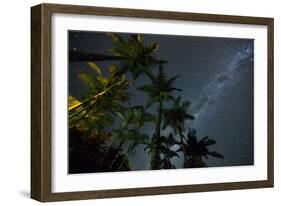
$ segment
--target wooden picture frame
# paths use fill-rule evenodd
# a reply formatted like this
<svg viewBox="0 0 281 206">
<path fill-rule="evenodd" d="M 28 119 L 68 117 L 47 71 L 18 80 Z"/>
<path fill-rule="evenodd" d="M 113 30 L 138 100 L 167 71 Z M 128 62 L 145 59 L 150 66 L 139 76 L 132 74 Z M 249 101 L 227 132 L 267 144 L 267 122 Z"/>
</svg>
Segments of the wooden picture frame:
<svg viewBox="0 0 281 206">
<path fill-rule="evenodd" d="M 274 151 L 273 134 L 274 116 L 273 63 L 273 46 L 274 22 L 272 18 L 250 17 L 207 14 L 176 12 L 112 8 L 69 5 L 45 4 L 41 4 L 31 8 L 31 197 L 41 202 L 73 200 L 130 196 L 149 195 L 211 191 L 243 189 L 273 187 L 274 177 L 274 163 L 273 159 Z M 52 119 L 51 106 L 51 100 L 52 96 L 51 91 L 51 56 L 51 27 L 51 16 L 55 13 L 86 15 L 111 16 L 140 18 L 177 20 L 199 22 L 214 22 L 240 24 L 261 25 L 267 26 L 267 87 L 268 85 L 267 108 L 267 179 L 256 181 L 230 182 L 224 183 L 183 185 L 179 186 L 174 185 L 155 187 L 148 187 L 128 189 L 118 189 L 87 191 L 60 192 L 56 193 L 52 192 L 52 184 L 51 133 L 51 123 Z"/>
</svg>

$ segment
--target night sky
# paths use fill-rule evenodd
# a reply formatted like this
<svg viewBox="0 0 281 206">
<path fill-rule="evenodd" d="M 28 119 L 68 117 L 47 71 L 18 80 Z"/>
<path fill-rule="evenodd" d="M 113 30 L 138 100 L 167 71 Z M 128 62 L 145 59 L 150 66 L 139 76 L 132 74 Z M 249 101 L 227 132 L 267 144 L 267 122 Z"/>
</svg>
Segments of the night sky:
<svg viewBox="0 0 281 206">
<path fill-rule="evenodd" d="M 253 114 L 254 104 L 254 69 L 253 54 L 254 40 L 250 39 L 242 39 L 165 35 L 143 34 L 145 43 L 149 43 L 156 42 L 161 44 L 156 56 L 169 62 L 165 66 L 165 71 L 168 77 L 180 75 L 180 78 L 175 82 L 175 86 L 182 89 L 182 92 L 175 92 L 174 95 L 181 95 L 183 100 L 191 101 L 190 111 L 196 118 L 191 122 L 189 126 L 197 130 L 197 136 L 199 139 L 208 136 L 218 142 L 209 148 L 218 152 L 224 155 L 224 159 L 210 158 L 205 161 L 208 166 L 227 166 L 250 165 L 254 164 L 254 118 Z M 91 32 L 69 31 L 69 50 L 80 51 L 94 53 L 110 54 L 108 50 L 112 45 L 110 37 L 105 32 Z M 78 75 L 81 71 L 91 71 L 86 63 L 69 63 L 69 94 L 79 99 L 81 94 L 86 89 L 81 81 L 79 80 Z M 137 151 L 134 156 L 130 157 L 131 163 L 134 170 L 149 169 L 150 162 L 148 154 L 143 151 L 143 146 L 138 146 Z M 131 104 L 145 104 L 146 100 L 146 95 L 135 88 L 149 81 L 144 76 L 137 79 L 136 86 L 128 91 L 134 94 Z M 142 130 L 149 134 L 153 134 L 154 126 L 148 125 Z M 95 62 L 102 68 L 117 62 Z M 182 167 L 182 158 L 175 158 L 173 163 L 178 167 Z M 120 36 L 127 38 L 129 34 L 123 34 Z M 155 106 L 150 109 L 155 111 Z"/>
</svg>

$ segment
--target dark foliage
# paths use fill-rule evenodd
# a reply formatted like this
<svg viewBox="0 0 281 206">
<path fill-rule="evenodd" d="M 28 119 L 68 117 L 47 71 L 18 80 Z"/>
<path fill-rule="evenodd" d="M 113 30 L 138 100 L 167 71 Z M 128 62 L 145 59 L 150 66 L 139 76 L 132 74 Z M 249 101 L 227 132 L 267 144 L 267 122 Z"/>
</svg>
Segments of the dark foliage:
<svg viewBox="0 0 281 206">
<path fill-rule="evenodd" d="M 196 130 L 190 128 L 187 137 L 187 142 L 184 146 L 188 159 L 184 166 L 186 167 L 195 168 L 200 167 L 204 167 L 207 165 L 206 164 L 203 160 L 203 158 L 209 159 L 207 158 L 210 156 L 223 159 L 224 157 L 223 155 L 215 151 L 210 151 L 208 147 L 212 145 L 216 144 L 216 141 L 212 139 L 207 136 L 198 141 L 196 134 Z M 181 149 L 178 150 L 182 150 L 182 147 Z"/>
<path fill-rule="evenodd" d="M 174 96 L 176 91 L 181 93 L 181 89 L 174 86 L 179 76 L 168 77 L 165 72 L 164 67 L 167 62 L 163 60 L 158 60 L 153 56 L 159 47 L 158 43 L 145 44 L 142 35 L 131 35 L 128 39 L 124 39 L 118 34 L 109 33 L 113 47 L 108 49 L 112 55 L 81 53 L 70 52 L 70 61 L 86 61 L 91 69 L 95 71 L 95 75 L 90 72 L 79 73 L 79 77 L 87 87 L 88 91 L 84 93 L 81 102 L 69 95 L 69 173 L 82 173 L 124 171 L 131 170 L 129 158 L 135 154 L 137 146 L 141 144 L 145 145 L 144 151 L 150 155 L 150 169 L 176 169 L 172 162 L 176 158 L 181 158 L 180 153 L 183 157 L 183 167 L 205 167 L 204 158 L 212 157 L 223 158 L 221 154 L 207 148 L 217 142 L 206 136 L 198 142 L 195 130 L 189 130 L 188 135 L 184 136 L 185 131 L 189 124 L 195 117 L 187 111 L 191 102 L 182 99 L 181 95 Z M 145 76 L 150 82 L 137 88 L 147 96 L 147 101 L 145 105 L 129 105 L 132 94 L 128 93 L 128 89 L 141 75 Z M 109 61 L 107 60 L 118 62 L 108 67 L 108 75 L 102 75 L 102 70 L 94 61 Z M 153 124 L 155 130 L 150 134 L 145 134 L 141 129 L 147 124 Z M 133 80 L 128 79 L 128 73 L 132 74 Z M 171 106 L 167 108 L 167 102 L 172 102 Z M 155 110 L 149 114 L 148 110 Z"/>
<path fill-rule="evenodd" d="M 100 133 L 99 135 L 89 136 L 85 134 L 81 131 L 76 128 L 69 129 L 69 173 L 73 174 L 78 173 L 106 172 L 119 171 L 126 171 L 131 170 L 128 159 L 123 155 L 119 155 L 115 161 L 113 165 L 112 162 L 119 150 L 113 147 L 109 147 L 106 143 L 110 134 L 106 133 Z M 123 161 L 122 167 L 119 166 Z"/>
</svg>

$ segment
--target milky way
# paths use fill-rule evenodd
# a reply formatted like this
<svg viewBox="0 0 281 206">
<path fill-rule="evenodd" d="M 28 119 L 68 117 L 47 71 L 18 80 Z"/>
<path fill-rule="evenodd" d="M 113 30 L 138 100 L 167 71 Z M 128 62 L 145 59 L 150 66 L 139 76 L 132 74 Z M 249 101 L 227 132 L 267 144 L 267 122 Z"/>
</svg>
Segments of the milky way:
<svg viewBox="0 0 281 206">
<path fill-rule="evenodd" d="M 208 106 L 212 105 L 218 98 L 219 95 L 226 85 L 238 79 L 241 73 L 238 68 L 243 60 L 250 58 L 250 61 L 253 61 L 253 45 L 252 43 L 248 43 L 243 47 L 241 51 L 239 51 L 231 58 L 230 62 L 226 65 L 224 70 L 218 74 L 215 74 L 212 81 L 204 87 L 197 98 L 197 100 L 193 103 L 192 108 L 193 113 L 194 111 L 195 118 L 199 116 L 201 112 L 205 112 Z M 247 68 L 250 69 L 252 68 Z"/>
</svg>

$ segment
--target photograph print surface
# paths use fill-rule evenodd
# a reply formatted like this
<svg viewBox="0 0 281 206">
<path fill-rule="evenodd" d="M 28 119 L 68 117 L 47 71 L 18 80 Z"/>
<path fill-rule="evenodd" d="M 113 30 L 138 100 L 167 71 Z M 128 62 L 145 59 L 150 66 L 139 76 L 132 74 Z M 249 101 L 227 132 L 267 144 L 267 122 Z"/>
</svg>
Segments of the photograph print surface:
<svg viewBox="0 0 281 206">
<path fill-rule="evenodd" d="M 217 167 L 251 165 L 254 163 L 254 39 L 248 39 L 168 35 L 117 33 L 82 31 L 68 31 L 68 38 L 68 150 L 68 174 L 125 171 Z"/>
</svg>

